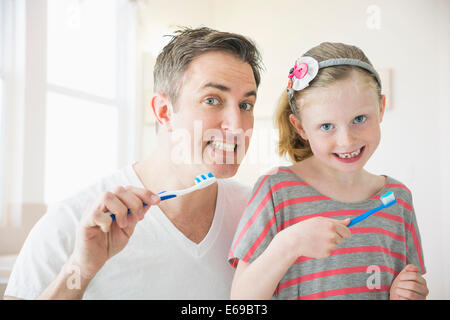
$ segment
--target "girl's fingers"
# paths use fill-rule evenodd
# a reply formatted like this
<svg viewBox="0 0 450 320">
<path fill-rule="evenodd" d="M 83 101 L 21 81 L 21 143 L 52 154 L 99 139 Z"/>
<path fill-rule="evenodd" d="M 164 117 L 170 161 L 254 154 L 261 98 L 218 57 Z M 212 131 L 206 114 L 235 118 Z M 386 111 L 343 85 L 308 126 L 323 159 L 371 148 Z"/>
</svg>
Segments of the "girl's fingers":
<svg viewBox="0 0 450 320">
<path fill-rule="evenodd" d="M 417 272 L 402 272 L 398 275 L 398 279 L 402 281 L 414 281 L 426 286 L 426 280 Z"/>
<path fill-rule="evenodd" d="M 345 226 L 345 222 L 347 225 L 348 223 L 350 220 L 351 219 L 345 219 L 344 222 L 340 223 L 336 223 L 336 231 L 341 237 L 345 239 L 350 237 L 351 236 L 351 232 L 350 229 Z M 348 221 L 348 222 L 345 221 L 349 220 Z"/>
<path fill-rule="evenodd" d="M 399 281 L 397 284 L 397 288 L 405 289 L 406 290 L 413 291 L 418 294 L 425 297 L 428 295 L 428 290 L 426 286 L 427 285 L 424 285 L 415 281 Z"/>
<path fill-rule="evenodd" d="M 338 234 L 335 235 L 335 240 L 336 246 L 340 245 L 344 240 L 345 239 Z"/>
<path fill-rule="evenodd" d="M 405 289 L 398 287 L 395 289 L 395 293 L 399 296 L 404 298 L 408 300 L 425 300 L 426 296 L 425 296 L 414 291 Z"/>
</svg>

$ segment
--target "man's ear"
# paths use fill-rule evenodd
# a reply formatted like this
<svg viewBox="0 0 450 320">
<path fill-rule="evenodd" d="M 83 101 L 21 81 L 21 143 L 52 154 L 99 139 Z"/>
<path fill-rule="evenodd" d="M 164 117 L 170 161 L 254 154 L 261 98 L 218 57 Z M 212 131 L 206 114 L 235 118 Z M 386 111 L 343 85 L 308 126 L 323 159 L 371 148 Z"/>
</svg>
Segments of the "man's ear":
<svg viewBox="0 0 450 320">
<path fill-rule="evenodd" d="M 151 101 L 151 105 L 155 116 L 160 126 L 164 127 L 170 132 L 172 131 L 171 120 L 173 113 L 173 109 L 171 104 L 169 100 L 166 95 L 162 94 L 155 94 Z"/>
<path fill-rule="evenodd" d="M 386 106 L 386 97 L 385 95 L 381 95 L 379 110 L 380 114 L 379 122 L 381 123 L 383 118 Z"/>
<path fill-rule="evenodd" d="M 289 119 L 290 122 L 294 127 L 298 133 L 301 137 L 303 139 L 306 141 L 308 140 L 306 133 L 304 130 L 300 120 L 293 114 L 290 114 Z"/>
</svg>

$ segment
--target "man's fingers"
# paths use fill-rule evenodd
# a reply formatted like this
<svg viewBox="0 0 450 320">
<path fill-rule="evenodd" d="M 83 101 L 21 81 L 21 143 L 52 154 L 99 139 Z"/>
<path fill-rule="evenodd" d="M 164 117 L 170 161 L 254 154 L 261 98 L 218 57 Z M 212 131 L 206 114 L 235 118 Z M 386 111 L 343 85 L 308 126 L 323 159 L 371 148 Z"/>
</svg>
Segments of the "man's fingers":
<svg viewBox="0 0 450 320">
<path fill-rule="evenodd" d="M 121 228 L 125 228 L 128 224 L 127 214 L 128 212 L 128 208 L 122 202 L 115 194 L 110 192 L 106 192 L 103 197 L 103 201 L 102 209 L 104 212 L 108 212 L 114 214 L 116 221 Z"/>
<path fill-rule="evenodd" d="M 149 206 L 158 204 L 160 201 L 160 197 L 156 194 L 147 189 L 139 188 L 131 186 L 127 186 L 126 189 L 132 192 L 138 197 L 145 203 Z"/>
<path fill-rule="evenodd" d="M 135 216 L 138 221 L 142 220 L 144 216 L 144 211 L 143 200 L 136 195 L 131 189 L 131 187 L 118 187 L 114 192 L 119 199 L 129 210 L 131 214 Z"/>
<path fill-rule="evenodd" d="M 151 206 L 159 203 L 160 197 L 148 190 L 131 186 L 123 187 L 119 186 L 112 192 L 105 192 L 102 197 L 97 200 L 90 209 L 86 211 L 82 218 L 83 224 L 89 227 L 100 226 L 104 232 L 110 229 L 110 222 L 112 222 L 111 214 L 113 214 L 117 223 L 119 228 L 126 228 L 129 223 L 134 224 L 143 219 L 144 215 Z M 104 213 L 102 217 L 100 217 L 100 213 Z M 135 219 L 130 219 L 131 217 L 135 217 Z M 129 216 L 128 212 L 132 213 Z"/>
<path fill-rule="evenodd" d="M 160 199 L 157 195 L 148 190 L 131 186 L 124 187 L 120 186 L 114 190 L 114 194 L 123 204 L 127 209 L 127 214 L 130 213 L 135 216 L 137 221 L 132 222 L 136 222 L 143 219 L 145 213 L 149 208 L 152 205 L 159 203 Z M 122 224 L 117 220 L 121 228 L 126 227 L 126 224 Z M 130 218 L 125 216 L 126 220 Z"/>
<path fill-rule="evenodd" d="M 93 223 L 97 226 L 99 226 L 104 233 L 106 233 L 110 231 L 110 227 L 112 223 L 112 219 L 102 211 L 100 210 L 96 210 L 93 215 L 92 218 Z"/>
</svg>

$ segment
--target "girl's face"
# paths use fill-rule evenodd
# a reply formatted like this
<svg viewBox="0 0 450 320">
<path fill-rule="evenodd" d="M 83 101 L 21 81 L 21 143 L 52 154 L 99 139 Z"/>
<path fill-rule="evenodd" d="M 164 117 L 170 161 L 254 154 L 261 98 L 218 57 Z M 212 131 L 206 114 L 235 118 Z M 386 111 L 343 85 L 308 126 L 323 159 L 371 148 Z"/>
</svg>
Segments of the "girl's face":
<svg viewBox="0 0 450 320">
<path fill-rule="evenodd" d="M 337 171 L 351 173 L 362 169 L 377 147 L 380 140 L 380 123 L 384 114 L 385 102 L 384 95 L 380 101 L 374 88 L 365 76 L 354 70 L 349 78 L 339 81 L 327 88 L 314 88 L 304 97 L 297 101 L 297 105 L 301 105 L 300 116 L 300 121 L 292 114 L 289 119 L 303 139 L 308 140 L 315 158 L 322 164 Z"/>
</svg>

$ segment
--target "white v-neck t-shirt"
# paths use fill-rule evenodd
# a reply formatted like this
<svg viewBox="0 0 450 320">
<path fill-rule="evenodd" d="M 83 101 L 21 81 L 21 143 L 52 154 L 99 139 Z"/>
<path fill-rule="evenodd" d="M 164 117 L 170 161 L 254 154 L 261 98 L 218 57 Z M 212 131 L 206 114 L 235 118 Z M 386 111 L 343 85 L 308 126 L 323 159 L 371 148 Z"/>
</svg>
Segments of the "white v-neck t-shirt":
<svg viewBox="0 0 450 320">
<path fill-rule="evenodd" d="M 227 257 L 236 228 L 250 195 L 251 188 L 240 184 L 230 179 L 218 179 L 218 191 L 215 214 L 210 229 L 205 237 L 200 243 L 196 244 L 183 235 L 157 206 L 151 207 L 143 220 L 138 223 L 132 236 L 125 248 L 109 260 L 91 281 L 82 299 L 229 299 L 231 284 L 234 270 L 228 264 Z M 77 224 L 86 208 L 104 192 L 109 191 L 120 185 L 131 185 L 144 188 L 131 164 L 70 198 L 49 207 L 46 213 L 36 224 L 28 236 L 14 264 L 5 295 L 27 299 L 36 299 L 55 278 L 73 251 Z"/>
</svg>

